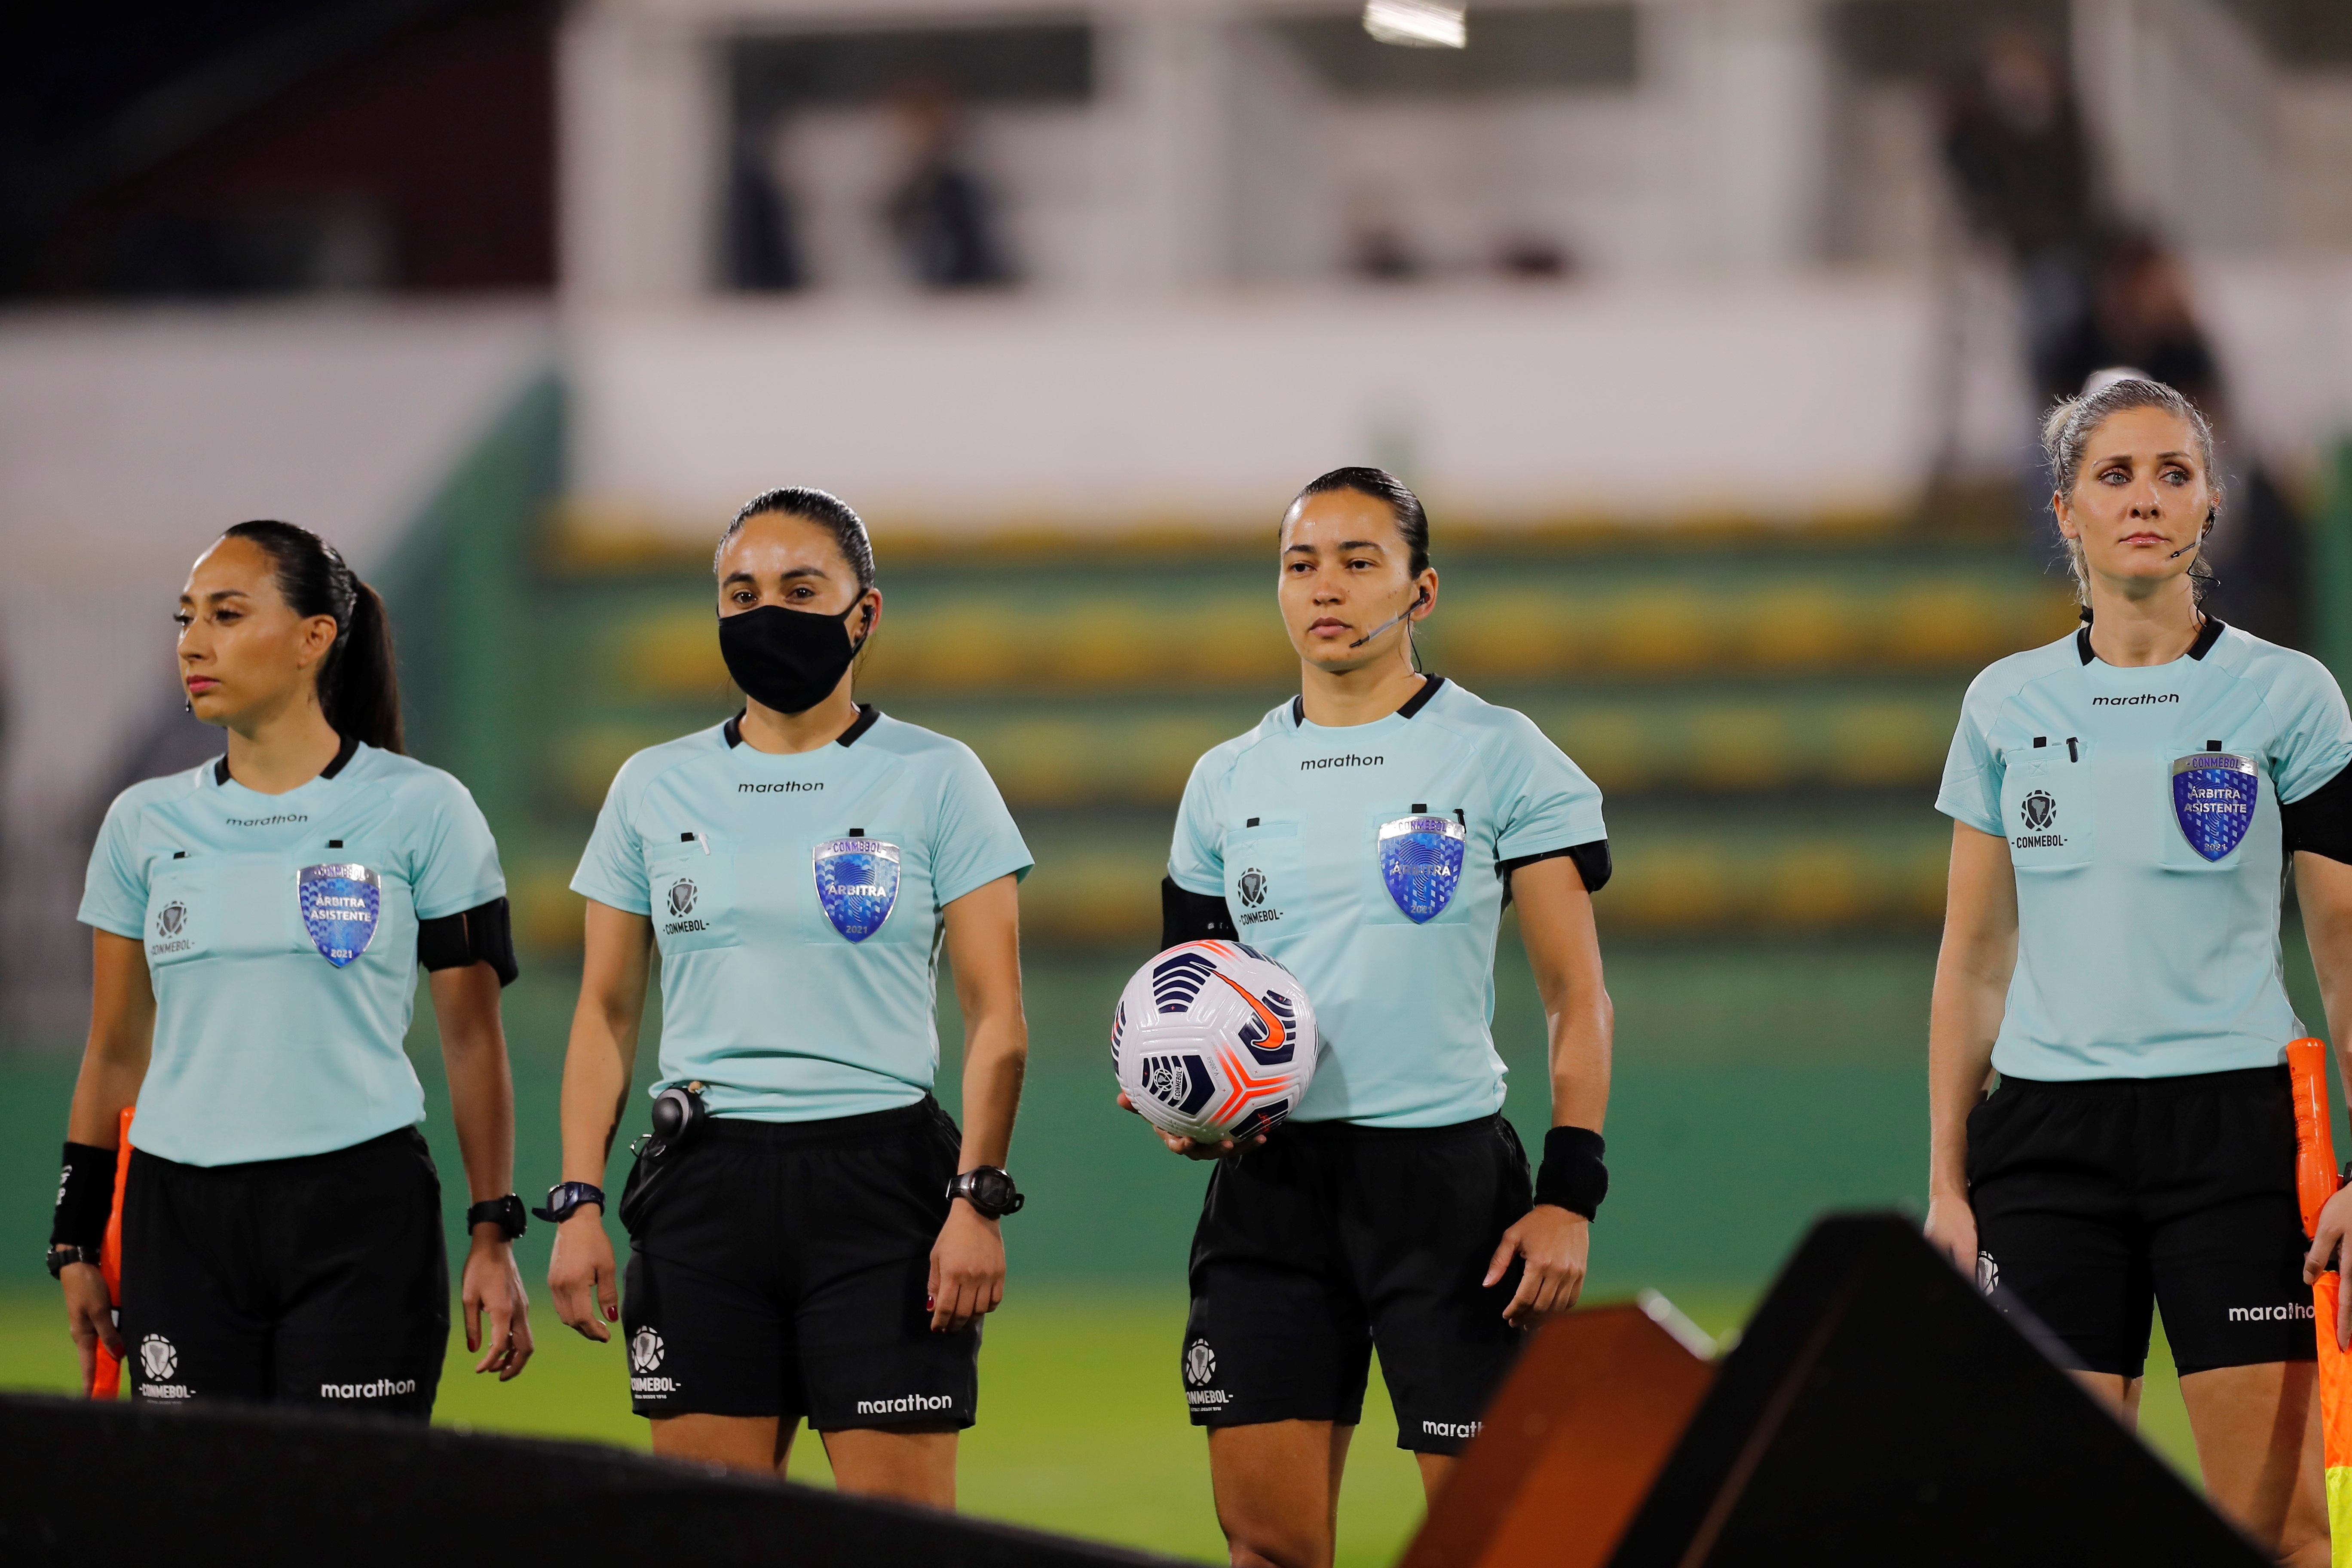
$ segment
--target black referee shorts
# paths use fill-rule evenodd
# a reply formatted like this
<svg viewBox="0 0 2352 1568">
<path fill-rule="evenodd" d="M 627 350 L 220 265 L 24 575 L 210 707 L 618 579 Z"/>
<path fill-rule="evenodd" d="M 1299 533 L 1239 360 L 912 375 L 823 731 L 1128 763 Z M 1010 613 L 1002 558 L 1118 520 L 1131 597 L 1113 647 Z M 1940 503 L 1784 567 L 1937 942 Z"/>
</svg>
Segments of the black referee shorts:
<svg viewBox="0 0 2352 1568">
<path fill-rule="evenodd" d="M 934 1333 L 926 1302 L 930 1253 L 950 1206 L 945 1192 L 959 1165 L 960 1138 L 952 1119 L 929 1096 L 911 1105 L 869 1115 L 793 1123 L 717 1118 L 685 1149 L 637 1159 L 616 1212 L 632 1237 L 623 1314 L 634 1411 L 649 1418 L 687 1414 L 806 1418 L 816 1430 L 971 1426 L 976 1417 L 978 1323 L 958 1333 Z"/>
<path fill-rule="evenodd" d="M 1486 1401 L 1511 1367 L 1525 1337 L 1502 1318 L 1520 1279 L 1517 1264 L 1491 1289 L 1481 1283 L 1502 1234 L 1533 1205 L 1529 1165 L 1515 1130 L 1501 1115 L 1428 1130 L 1376 1128 L 1339 1121 L 1286 1123 L 1263 1146 L 1216 1163 L 1191 1253 L 1191 1309 L 1180 1363 L 1193 1424 L 1220 1427 L 1298 1419 L 1357 1426 L 1374 1345 L 1399 1420 L 1399 1447 L 1453 1455 L 1478 1431 Z"/>
<path fill-rule="evenodd" d="M 213 1167 L 178 1163 L 134 1148 L 125 1179 L 121 1323 L 134 1397 L 157 1404 L 234 1399 L 426 1419 L 433 1406 L 449 1332 L 449 1284 L 437 1175 L 422 1134 L 409 1127 L 343 1150 L 313 1156 Z"/>
<path fill-rule="evenodd" d="M 2053 1082 L 2008 1078 L 1969 1114 L 1969 1181 L 1979 1240 L 1979 1279 L 1998 1306 L 2020 1302 L 2058 1338 L 2080 1370 L 2142 1376 L 2155 1304 L 2161 1307 L 2167 1337 L 2181 1373 L 2231 1366 L 2315 1359 L 2313 1293 L 2301 1276 L 2305 1246 L 2296 1193 L 2294 1113 L 2288 1069 L 2282 1067 L 2182 1077 Z"/>
</svg>

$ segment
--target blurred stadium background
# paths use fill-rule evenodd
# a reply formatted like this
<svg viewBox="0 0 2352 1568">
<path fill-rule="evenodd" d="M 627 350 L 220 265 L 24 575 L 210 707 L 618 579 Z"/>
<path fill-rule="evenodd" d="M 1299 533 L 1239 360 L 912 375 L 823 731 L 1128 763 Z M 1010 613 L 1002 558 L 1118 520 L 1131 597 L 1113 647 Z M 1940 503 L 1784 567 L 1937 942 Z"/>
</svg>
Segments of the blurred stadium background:
<svg viewBox="0 0 2352 1568">
<path fill-rule="evenodd" d="M 87 934 L 72 922 L 88 844 L 116 789 L 216 750 L 172 698 L 168 605 L 190 557 L 230 521 L 282 515 L 338 539 L 394 605 L 415 752 L 466 779 L 499 829 L 529 956 L 509 1002 L 526 1194 L 555 1177 L 554 1092 L 576 971 L 580 907 L 564 885 L 614 765 L 630 751 L 731 710 L 709 624 L 709 542 L 740 499 L 783 481 L 834 488 L 870 519 L 889 607 L 860 692 L 980 751 L 1039 857 L 1024 894 L 1034 1058 L 1015 1166 L 1031 1193 L 964 1480 L 973 1509 L 1215 1557 L 1202 1457 L 1171 1376 L 1197 1173 L 1166 1158 L 1108 1106 L 1103 1006 L 1152 943 L 1171 812 L 1192 758 L 1295 689 L 1270 599 L 1270 528 L 1298 482 L 1341 461 L 1389 465 L 1429 498 L 1445 592 L 1427 664 L 1531 715 L 1605 787 L 1619 874 L 1599 903 L 1620 1029 L 1598 1290 L 1659 1285 L 1727 1331 L 1812 1213 L 1917 1200 L 1924 1176 L 1924 1026 L 1948 829 L 1930 804 L 1961 689 L 1983 662 L 2063 632 L 2074 613 L 2033 508 L 2032 410 L 2094 365 L 2128 360 L 2192 386 L 2222 418 L 2237 508 L 2220 540 L 2225 618 L 2352 663 L 2352 15 L 2329 0 L 1698 0 L 1474 5 L 1462 51 L 1386 47 L 1337 0 L 98 0 L 0 20 L 0 1384 L 60 1386 L 72 1365 L 38 1267 L 55 1150 L 86 1013 Z M 444 1419 L 638 1443 L 614 1354 L 576 1346 L 541 1312 L 541 1361 L 513 1388 L 445 1387 Z M 1346 1560 L 1385 1562 L 1416 1515 L 1417 1488 L 1374 1412 L 1347 1500 Z M 1506 930 L 1496 1024 L 1525 1126 L 1545 1115 L 1533 988 Z M 2151 1435 L 2181 1453 L 2178 1402 L 2157 1393 Z"/>
</svg>

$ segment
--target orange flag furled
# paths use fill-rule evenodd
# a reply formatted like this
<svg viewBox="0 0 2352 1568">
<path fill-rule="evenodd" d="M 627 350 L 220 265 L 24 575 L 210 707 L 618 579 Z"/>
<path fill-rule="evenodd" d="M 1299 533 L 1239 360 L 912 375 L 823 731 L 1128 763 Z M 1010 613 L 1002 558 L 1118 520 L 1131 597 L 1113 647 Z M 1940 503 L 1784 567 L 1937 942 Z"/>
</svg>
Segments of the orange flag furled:
<svg viewBox="0 0 2352 1568">
<path fill-rule="evenodd" d="M 2336 1329 L 2342 1278 L 2338 1270 L 2324 1273 L 2313 1287 L 2318 1378 L 2323 1415 L 2324 1454 L 2334 1568 L 2352 1568 L 2352 1358 L 2339 1348 Z M 2316 1038 L 2303 1038 L 2286 1047 L 2294 1089 L 2297 1143 L 2297 1190 L 2306 1236 L 2315 1233 L 2322 1208 L 2339 1188 L 2327 1085 L 2327 1045 Z"/>
<path fill-rule="evenodd" d="M 111 1301 L 119 1311 L 121 1301 L 121 1242 L 124 1194 L 131 1154 L 130 1131 L 135 1110 L 127 1106 L 120 1111 L 118 1157 L 110 1218 L 103 1237 L 100 1268 Z M 117 1399 L 121 1384 L 121 1364 L 100 1343 L 98 1349 L 89 1396 L 94 1399 Z"/>
</svg>

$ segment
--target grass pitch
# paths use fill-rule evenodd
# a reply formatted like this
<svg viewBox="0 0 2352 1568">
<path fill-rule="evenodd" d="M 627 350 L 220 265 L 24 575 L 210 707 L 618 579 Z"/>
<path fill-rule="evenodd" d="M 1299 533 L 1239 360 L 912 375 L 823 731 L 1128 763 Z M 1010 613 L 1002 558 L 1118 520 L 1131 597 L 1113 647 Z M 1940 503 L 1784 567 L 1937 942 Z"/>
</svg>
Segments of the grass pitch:
<svg viewBox="0 0 2352 1568">
<path fill-rule="evenodd" d="M 989 1323 L 982 1357 L 981 1423 L 964 1437 L 960 1468 L 961 1506 L 976 1514 L 1213 1563 L 1225 1559 L 1211 1501 L 1204 1438 L 1186 1419 L 1176 1363 L 1185 1305 L 1181 1294 L 1045 1285 L 1015 1293 Z M 619 1343 L 595 1346 L 560 1327 L 541 1302 L 533 1313 L 540 1348 L 523 1377 L 505 1386 L 472 1374 L 461 1339 L 455 1334 L 435 1418 L 457 1428 L 646 1447 L 646 1424 L 628 1414 Z M 1376 1371 L 1350 1459 L 1341 1504 L 1339 1565 L 1369 1568 L 1394 1563 L 1422 1517 L 1421 1487 L 1412 1458 L 1393 1446 L 1394 1418 Z M 23 1289 L 0 1296 L 0 1388 L 70 1391 L 77 1365 L 53 1296 Z M 2168 1354 L 2159 1342 L 2151 1362 L 2142 1428 L 2151 1444 L 2194 1479 L 2193 1452 Z M 1711 1332 L 1726 1332 L 1744 1320 L 1750 1293 L 1721 1289 L 1676 1292 L 1677 1302 Z M 822 1445 L 804 1432 L 795 1444 L 789 1472 L 794 1481 L 830 1486 Z"/>
</svg>

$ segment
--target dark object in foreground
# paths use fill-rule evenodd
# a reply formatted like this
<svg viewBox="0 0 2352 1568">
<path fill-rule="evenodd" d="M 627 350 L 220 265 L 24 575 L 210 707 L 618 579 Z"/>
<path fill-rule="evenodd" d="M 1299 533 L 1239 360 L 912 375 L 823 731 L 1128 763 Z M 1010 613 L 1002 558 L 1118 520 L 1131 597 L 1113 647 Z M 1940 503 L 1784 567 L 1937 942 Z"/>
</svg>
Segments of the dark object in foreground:
<svg viewBox="0 0 2352 1568">
<path fill-rule="evenodd" d="M 1408 1563 L 1445 1562 L 1448 1568 L 1727 1568 L 1749 1564 L 1928 1568 L 2150 1562 L 2255 1567 L 2262 1558 L 2153 1454 L 2103 1411 L 2028 1336 L 2034 1325 L 1996 1310 L 1898 1215 L 1854 1215 L 1817 1222 L 1700 1398 L 1664 1347 L 1630 1322 L 1612 1330 L 1620 1353 L 1638 1352 L 1668 1375 L 1645 1384 L 1646 1416 L 1675 1420 L 1696 1405 L 1660 1464 L 1565 1462 L 1577 1454 L 1654 1455 L 1666 1448 L 1627 1405 L 1623 1382 L 1544 1354 L 1546 1341 L 1579 1331 L 1579 1313 L 1547 1329 L 1496 1399 L 1486 1430 L 1468 1448 Z M 1559 1547 L 1573 1531 L 1518 1529 L 1523 1515 L 1631 1520 L 1614 1539 Z M 1450 1503 L 1483 1496 L 1491 1519 L 1454 1519 Z M 1540 1407 L 1550 1416 L 1539 1428 L 1524 1413 Z"/>
<path fill-rule="evenodd" d="M 930 1568 L 1075 1568 L 1163 1563 L 1164 1560 L 1013 1528 L 652 1459 L 597 1446 L 477 1436 L 377 1421 L 300 1416 L 266 1409 L 164 1409 L 47 1398 L 0 1396 L 0 1560 L 12 1564 L 173 1562 L 213 1543 L 242 1563 L 406 1567 L 459 1557 L 470 1562 L 690 1562 L 700 1564 L 791 1563 L 814 1568 L 919 1562 Z"/>
</svg>

